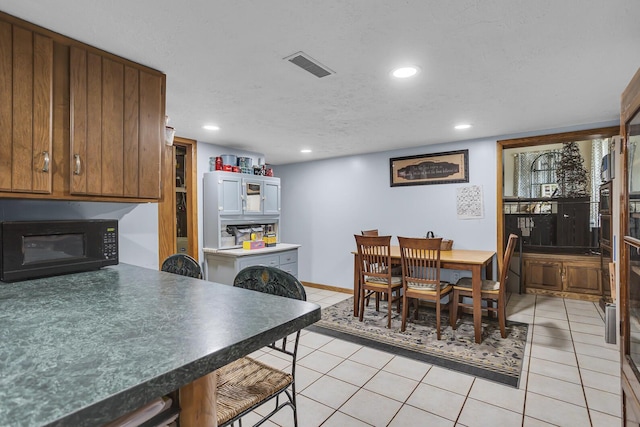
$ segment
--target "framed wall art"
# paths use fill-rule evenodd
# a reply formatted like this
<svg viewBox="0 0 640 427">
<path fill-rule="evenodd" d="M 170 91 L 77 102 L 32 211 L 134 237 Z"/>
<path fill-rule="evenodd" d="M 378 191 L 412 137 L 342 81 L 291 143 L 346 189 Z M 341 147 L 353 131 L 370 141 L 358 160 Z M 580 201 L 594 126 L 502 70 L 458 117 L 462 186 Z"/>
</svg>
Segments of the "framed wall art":
<svg viewBox="0 0 640 427">
<path fill-rule="evenodd" d="M 390 158 L 390 187 L 401 186 L 433 184 L 464 183 L 469 182 L 469 171 L 468 150 L 456 151 L 410 156 Z"/>
</svg>

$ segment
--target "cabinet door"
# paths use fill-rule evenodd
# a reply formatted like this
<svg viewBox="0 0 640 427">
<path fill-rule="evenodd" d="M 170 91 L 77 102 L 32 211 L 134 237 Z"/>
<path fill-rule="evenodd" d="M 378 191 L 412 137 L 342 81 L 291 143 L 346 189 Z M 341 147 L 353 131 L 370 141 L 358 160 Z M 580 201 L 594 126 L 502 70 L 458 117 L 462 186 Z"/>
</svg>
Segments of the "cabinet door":
<svg viewBox="0 0 640 427">
<path fill-rule="evenodd" d="M 0 22 L 0 191 L 39 193 L 51 193 L 52 179 L 50 164 L 52 141 L 53 52 L 53 42 L 51 38 L 16 26 L 6 22 Z"/>
<path fill-rule="evenodd" d="M 103 196 L 147 198 L 156 199 L 160 197 L 160 158 L 164 118 L 163 77 L 137 68 L 123 62 L 76 47 L 70 47 L 70 117 L 71 121 L 70 162 L 70 193 Z"/>
<path fill-rule="evenodd" d="M 252 215 L 261 214 L 263 213 L 263 186 L 264 182 L 262 180 L 248 179 L 242 179 L 242 188 L 243 210 L 244 214 Z"/>
<path fill-rule="evenodd" d="M 229 175 L 220 175 L 218 179 L 218 213 L 221 215 L 238 215 L 242 214 L 241 187 L 242 183 L 240 177 Z"/>
<path fill-rule="evenodd" d="M 525 259 L 524 261 L 525 277 L 525 287 L 559 291 L 562 290 L 562 262 L 553 262 L 553 261 Z"/>
<path fill-rule="evenodd" d="M 280 204 L 281 203 L 280 198 L 280 184 L 279 180 L 264 180 L 263 193 L 264 193 L 263 204 L 264 204 L 263 209 L 264 214 L 279 214 L 281 209 Z"/>
<path fill-rule="evenodd" d="M 565 262 L 564 266 L 565 270 L 565 291 L 570 292 L 574 292 L 588 294 L 601 295 L 602 293 L 601 270 L 599 264 L 599 258 L 594 263 L 578 262 Z"/>
<path fill-rule="evenodd" d="M 590 247 L 591 243 L 590 226 L 590 204 L 588 199 L 576 198 L 575 200 L 567 199 L 558 202 L 558 218 L 557 231 L 558 246 L 579 247 Z"/>
</svg>

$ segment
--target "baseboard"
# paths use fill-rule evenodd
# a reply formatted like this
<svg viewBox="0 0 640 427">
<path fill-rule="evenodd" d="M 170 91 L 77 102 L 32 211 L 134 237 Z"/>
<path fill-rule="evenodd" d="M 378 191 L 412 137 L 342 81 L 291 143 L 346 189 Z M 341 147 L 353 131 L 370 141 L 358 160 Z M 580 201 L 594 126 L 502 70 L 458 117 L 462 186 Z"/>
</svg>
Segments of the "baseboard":
<svg viewBox="0 0 640 427">
<path fill-rule="evenodd" d="M 549 296 L 562 298 L 573 299 L 592 302 L 597 302 L 601 299 L 601 295 L 593 295 L 560 291 L 553 291 L 541 289 L 533 288 L 530 287 L 525 290 L 525 294 L 532 294 Z"/>
<path fill-rule="evenodd" d="M 353 294 L 353 290 L 351 289 L 344 288 L 327 285 L 314 283 L 311 282 L 301 281 L 302 285 L 306 287 L 314 288 L 349 294 Z"/>
</svg>

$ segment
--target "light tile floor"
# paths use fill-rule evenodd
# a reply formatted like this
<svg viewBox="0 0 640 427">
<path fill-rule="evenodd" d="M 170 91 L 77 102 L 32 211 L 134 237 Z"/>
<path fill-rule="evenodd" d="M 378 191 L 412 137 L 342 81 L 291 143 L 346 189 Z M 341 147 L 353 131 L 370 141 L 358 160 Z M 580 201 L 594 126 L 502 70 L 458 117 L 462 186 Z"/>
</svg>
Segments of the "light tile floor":
<svg viewBox="0 0 640 427">
<path fill-rule="evenodd" d="M 507 308 L 509 319 L 530 324 L 521 380 L 518 389 L 304 330 L 299 349 L 296 379 L 298 394 L 298 415 L 300 427 L 391 426 L 463 426 L 470 427 L 523 426 L 602 427 L 619 426 L 621 406 L 618 346 L 604 343 L 604 314 L 596 303 L 540 296 L 511 294 Z M 327 307 L 351 296 L 347 294 L 306 287 L 308 301 Z M 269 427 L 294 425 L 289 408 L 281 411 L 264 425 Z M 268 363 L 278 364 L 277 356 L 261 350 L 252 355 Z M 251 413 L 245 420 L 245 426 L 256 421 Z"/>
</svg>

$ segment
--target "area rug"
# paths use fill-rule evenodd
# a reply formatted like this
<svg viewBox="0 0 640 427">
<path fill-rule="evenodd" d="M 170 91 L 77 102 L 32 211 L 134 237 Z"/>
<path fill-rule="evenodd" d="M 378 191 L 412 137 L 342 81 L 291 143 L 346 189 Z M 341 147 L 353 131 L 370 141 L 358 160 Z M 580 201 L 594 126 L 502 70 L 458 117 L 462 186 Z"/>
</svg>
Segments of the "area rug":
<svg viewBox="0 0 640 427">
<path fill-rule="evenodd" d="M 476 345 L 474 338 L 473 316 L 465 314 L 459 319 L 457 329 L 453 330 L 449 325 L 449 318 L 446 312 L 441 313 L 442 331 L 441 340 L 437 340 L 435 325 L 435 309 L 420 306 L 419 319 L 408 321 L 405 332 L 400 332 L 401 316 L 397 311 L 394 303 L 391 329 L 386 329 L 387 319 L 386 301 L 380 302 L 380 312 L 375 312 L 373 300 L 370 306 L 365 308 L 363 323 L 353 316 L 353 297 L 323 309 L 321 320 L 306 329 L 377 349 L 490 380 L 518 388 L 521 373 L 528 327 L 525 323 L 507 321 L 507 338 L 502 339 L 497 319 L 482 318 L 483 329 L 482 342 Z"/>
</svg>

